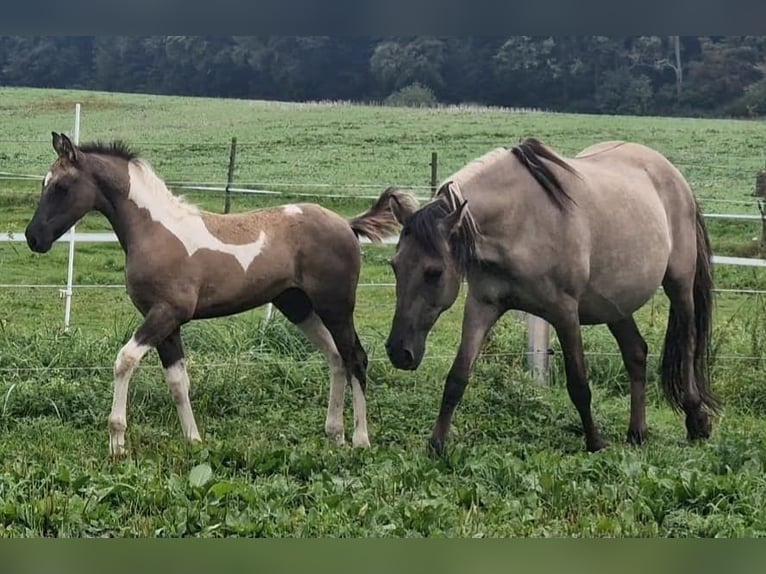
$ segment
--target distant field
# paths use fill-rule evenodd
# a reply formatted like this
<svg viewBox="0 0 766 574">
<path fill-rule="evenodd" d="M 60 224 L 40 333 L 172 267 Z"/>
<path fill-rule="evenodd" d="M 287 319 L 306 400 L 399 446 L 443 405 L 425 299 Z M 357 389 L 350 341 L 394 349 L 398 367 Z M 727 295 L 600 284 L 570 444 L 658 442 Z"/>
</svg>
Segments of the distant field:
<svg viewBox="0 0 766 574">
<path fill-rule="evenodd" d="M 766 532 L 764 351 L 766 347 L 766 305 L 761 295 L 718 293 L 714 379 L 728 409 L 705 445 L 686 445 L 682 418 L 664 406 L 652 381 L 649 444 L 638 450 L 622 444 L 628 416 L 627 383 L 615 345 L 604 327 L 585 329 L 596 415 L 613 446 L 596 456 L 584 453 L 577 415 L 563 388 L 563 367 L 556 355 L 550 387 L 535 386 L 524 370 L 525 329 L 509 315 L 496 328 L 455 419 L 449 461 L 437 462 L 425 457 L 424 445 L 438 408 L 442 385 L 459 337 L 461 303 L 448 312 L 432 332 L 425 364 L 416 374 L 390 368 L 383 349 L 395 301 L 391 287 L 360 286 L 356 321 L 371 358 L 369 400 L 371 452 L 328 447 L 322 435 L 328 376 L 319 356 L 280 318 L 263 328 L 261 310 L 187 326 L 184 330 L 193 388 L 192 403 L 207 443 L 194 451 L 186 448 L 155 356 L 147 357 L 131 385 L 128 437 L 132 458 L 117 464 L 108 463 L 106 420 L 111 400 L 111 364 L 139 320 L 122 289 L 76 285 L 122 285 L 125 260 L 116 245 L 81 245 L 76 253 L 72 335 L 60 334 L 64 306 L 56 288 L 0 287 L 0 536 L 100 536 L 104 535 L 423 536 L 603 536 L 762 535 Z M 438 152 L 440 179 L 492 147 L 512 145 L 527 135 L 537 137 L 568 156 L 600 140 L 625 139 L 648 144 L 665 153 L 686 174 L 706 212 L 757 213 L 755 206 L 709 200 L 747 201 L 766 156 L 766 133 L 761 122 L 543 114 L 467 108 L 412 110 L 332 104 L 293 104 L 62 91 L 0 88 L 0 173 L 43 175 L 54 158 L 49 132 L 71 130 L 75 102 L 82 102 L 82 141 L 120 138 L 134 144 L 168 182 L 224 183 L 231 136 L 238 137 L 236 184 L 286 193 L 278 198 L 236 195 L 232 204 L 235 211 L 282 202 L 311 199 L 347 215 L 363 210 L 374 196 L 393 183 L 428 194 L 430 152 Z M 60 244 L 44 257 L 30 253 L 24 243 L 0 243 L 0 285 L 64 285 L 67 249 Z M 9 179 L 0 174 L 0 232 L 22 232 L 34 208 L 41 181 Z M 760 224 L 709 222 L 715 253 L 759 257 Z M 667 302 L 660 294 L 638 314 L 655 365 L 665 327 Z M 717 267 L 717 288 L 766 289 L 763 269 Z M 362 284 L 392 282 L 387 263 L 392 247 L 365 250 Z M 223 208 L 222 193 L 185 191 L 191 201 L 217 212 Z M 77 229 L 106 230 L 106 220 L 93 214 Z"/>
</svg>

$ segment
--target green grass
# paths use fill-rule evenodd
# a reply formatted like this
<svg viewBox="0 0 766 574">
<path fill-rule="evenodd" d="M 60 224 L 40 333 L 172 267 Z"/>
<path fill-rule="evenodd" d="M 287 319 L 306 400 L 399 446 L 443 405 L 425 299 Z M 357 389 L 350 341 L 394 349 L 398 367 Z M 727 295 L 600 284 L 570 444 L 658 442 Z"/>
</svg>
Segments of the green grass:
<svg viewBox="0 0 766 574">
<path fill-rule="evenodd" d="M 322 433 L 327 395 L 327 371 L 319 355 L 280 317 L 263 329 L 262 310 L 188 325 L 184 328 L 195 414 L 205 441 L 201 447 L 187 448 L 155 354 L 148 356 L 132 380 L 129 409 L 129 460 L 109 462 L 106 421 L 111 402 L 111 367 L 117 352 L 140 320 L 121 288 L 79 288 L 73 300 L 73 332 L 62 335 L 63 303 L 56 288 L 0 288 L 0 536 L 433 536 L 759 536 L 766 533 L 766 437 L 764 375 L 766 304 L 762 298 L 719 293 L 716 310 L 714 384 L 727 406 L 707 444 L 686 444 L 682 418 L 663 405 L 655 375 L 668 305 L 660 294 L 637 315 L 651 351 L 649 442 L 640 449 L 623 444 L 628 416 L 627 382 L 615 345 L 604 326 L 584 328 L 596 416 L 612 446 L 595 456 L 584 452 L 578 417 L 566 394 L 560 353 L 555 353 L 549 386 L 533 384 L 524 368 L 525 330 L 509 313 L 491 334 L 454 422 L 448 459 L 439 462 L 425 456 L 425 444 L 439 406 L 442 384 L 460 337 L 461 302 L 444 315 L 432 333 L 423 367 L 413 374 L 392 369 L 383 351 L 395 300 L 391 287 L 359 287 L 356 321 L 370 358 L 369 417 L 372 450 L 330 447 Z M 70 129 L 75 101 L 83 102 L 82 140 L 120 138 L 133 142 L 166 180 L 224 182 L 230 137 L 238 137 L 237 181 L 295 193 L 375 195 L 388 185 L 428 185 L 430 151 L 438 151 L 441 177 L 489 149 L 533 134 L 569 155 L 598 140 L 629 139 L 655 146 L 676 162 L 702 198 L 746 199 L 763 164 L 764 131 L 757 122 L 532 114 L 473 110 L 411 110 L 333 105 L 306 105 L 0 88 L 0 171 L 43 175 L 53 159 L 49 132 Z M 24 244 L 0 244 L 0 284 L 65 284 L 67 247 L 59 244 L 45 256 L 30 253 Z M 117 246 L 96 244 L 77 247 L 75 285 L 122 285 L 125 259 Z M 40 181 L 0 180 L 0 231 L 22 231 L 34 208 Z M 709 227 L 716 253 L 759 257 L 757 223 L 710 222 Z M 766 289 L 763 270 L 720 266 L 716 270 L 718 288 Z M 386 262 L 393 248 L 365 248 L 362 284 L 393 281 Z M 235 196 L 235 211 L 305 198 L 290 194 L 279 198 Z M 347 215 L 364 210 L 370 200 L 320 198 L 322 204 Z M 220 193 L 188 193 L 192 202 L 218 212 L 224 204 Z M 702 202 L 706 211 L 757 212 L 754 207 Z M 77 229 L 106 230 L 105 219 L 92 214 Z M 350 397 L 346 409 L 347 436 L 352 426 Z"/>
</svg>

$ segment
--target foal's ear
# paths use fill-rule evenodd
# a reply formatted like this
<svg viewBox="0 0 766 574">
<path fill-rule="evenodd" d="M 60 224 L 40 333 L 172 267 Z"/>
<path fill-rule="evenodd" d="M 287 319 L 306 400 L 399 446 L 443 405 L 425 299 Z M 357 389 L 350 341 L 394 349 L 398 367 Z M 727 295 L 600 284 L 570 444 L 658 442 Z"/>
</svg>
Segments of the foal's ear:
<svg viewBox="0 0 766 574">
<path fill-rule="evenodd" d="M 467 213 L 467 200 L 463 200 L 456 209 L 446 216 L 444 220 L 444 226 L 450 236 L 451 235 L 456 232 L 457 232 L 463 222 L 464 218 Z"/>
<path fill-rule="evenodd" d="M 56 132 L 52 132 L 52 144 L 59 157 L 67 159 L 71 163 L 76 163 L 79 153 L 76 147 L 65 134 L 57 134 Z"/>
</svg>

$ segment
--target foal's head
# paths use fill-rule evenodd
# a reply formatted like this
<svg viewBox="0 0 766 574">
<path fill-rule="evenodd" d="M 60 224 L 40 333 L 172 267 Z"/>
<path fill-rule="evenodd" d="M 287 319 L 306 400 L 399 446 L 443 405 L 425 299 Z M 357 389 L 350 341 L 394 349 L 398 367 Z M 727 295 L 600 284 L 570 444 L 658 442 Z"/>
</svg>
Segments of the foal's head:
<svg viewBox="0 0 766 574">
<path fill-rule="evenodd" d="M 386 344 L 388 355 L 393 365 L 399 369 L 413 370 L 418 367 L 424 354 L 426 337 L 442 312 L 451 307 L 458 295 L 462 278 L 473 257 L 476 227 L 462 197 L 453 193 L 448 184 L 437 200 L 428 204 L 407 219 L 400 219 L 403 228 L 397 248 L 391 262 L 396 279 L 396 308 L 390 334 Z"/>
<path fill-rule="evenodd" d="M 100 195 L 99 188 L 92 171 L 85 168 L 87 154 L 73 144 L 66 135 L 53 132 L 52 137 L 53 146 L 58 156 L 45 177 L 38 206 L 25 232 L 28 245 L 34 251 L 42 253 L 47 252 L 55 241 L 68 229 L 87 213 L 95 208 Z"/>
</svg>

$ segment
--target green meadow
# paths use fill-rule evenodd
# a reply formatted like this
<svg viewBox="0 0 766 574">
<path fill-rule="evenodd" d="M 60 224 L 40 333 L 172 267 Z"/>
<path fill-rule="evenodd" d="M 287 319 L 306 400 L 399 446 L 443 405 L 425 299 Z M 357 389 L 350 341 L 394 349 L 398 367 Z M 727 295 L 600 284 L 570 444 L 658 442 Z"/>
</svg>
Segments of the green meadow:
<svg viewBox="0 0 766 574">
<path fill-rule="evenodd" d="M 267 325 L 261 309 L 226 318 L 190 323 L 183 330 L 192 385 L 192 403 L 205 443 L 193 449 L 184 443 L 174 407 L 155 354 L 146 357 L 130 384 L 127 460 L 109 461 L 107 424 L 114 358 L 140 321 L 124 290 L 124 257 L 117 244 L 80 244 L 76 251 L 71 332 L 62 332 L 64 304 L 58 293 L 66 282 L 67 244 L 57 244 L 48 255 L 32 254 L 23 243 L 0 243 L 0 536 L 470 536 L 758 536 L 766 534 L 766 301 L 762 295 L 727 290 L 766 290 L 766 269 L 716 265 L 713 383 L 725 406 L 709 442 L 688 444 L 682 417 L 664 405 L 655 374 L 667 317 L 667 299 L 659 293 L 637 316 L 650 349 L 649 440 L 639 449 L 624 443 L 629 411 L 628 384 L 615 343 L 604 326 L 584 328 L 595 415 L 611 445 L 599 454 L 585 453 L 578 416 L 566 393 L 556 339 L 549 384 L 534 383 L 525 369 L 525 325 L 509 313 L 494 329 L 455 417 L 447 458 L 429 459 L 424 448 L 438 409 L 443 382 L 459 341 L 462 302 L 445 313 L 431 333 L 423 366 L 414 373 L 397 371 L 389 365 L 383 346 L 396 302 L 387 261 L 394 248 L 366 246 L 355 320 L 370 358 L 368 404 L 371 450 L 331 446 L 323 434 L 329 375 L 322 359 L 292 326 L 277 314 Z M 72 131 L 75 103 L 82 103 L 81 141 L 123 139 L 138 149 L 175 192 L 207 210 L 223 211 L 224 194 L 185 187 L 219 187 L 226 182 L 231 137 L 237 137 L 236 187 L 281 192 L 277 195 L 233 194 L 232 211 L 310 200 L 347 215 L 362 212 L 387 185 L 407 186 L 423 197 L 429 194 L 431 152 L 437 152 L 440 180 L 490 149 L 533 135 L 567 156 L 602 140 L 626 139 L 647 144 L 666 154 L 691 182 L 705 213 L 759 213 L 752 197 L 757 172 L 765 166 L 766 133 L 761 122 L 552 114 L 470 107 L 407 109 L 334 103 L 297 104 L 67 91 L 0 88 L 0 233 L 22 233 L 33 212 L 43 176 L 54 159 L 50 131 Z M 762 258 L 760 222 L 708 220 L 715 254 Z M 106 219 L 91 213 L 77 230 L 106 231 Z M 350 392 L 346 404 L 347 441 L 352 427 Z"/>
</svg>

